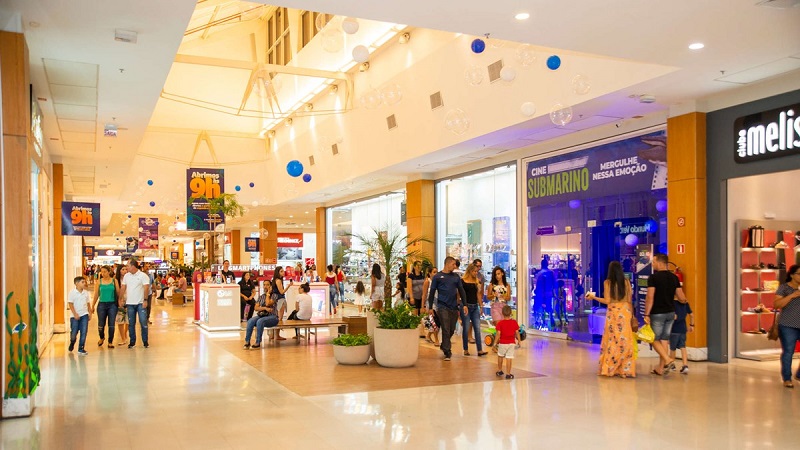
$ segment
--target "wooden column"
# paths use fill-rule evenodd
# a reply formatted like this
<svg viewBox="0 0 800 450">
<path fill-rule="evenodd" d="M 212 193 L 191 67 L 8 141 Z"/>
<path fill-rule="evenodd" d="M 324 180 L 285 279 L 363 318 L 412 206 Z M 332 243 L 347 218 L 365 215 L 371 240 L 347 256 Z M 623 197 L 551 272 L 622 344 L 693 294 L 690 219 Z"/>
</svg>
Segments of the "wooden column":
<svg viewBox="0 0 800 450">
<path fill-rule="evenodd" d="M 262 237 L 260 239 L 260 260 L 261 264 L 277 264 L 277 221 L 261 221 L 259 224 L 259 230 L 263 229 L 267 230 L 268 234 L 266 238 Z"/>
<path fill-rule="evenodd" d="M 324 207 L 319 207 L 315 209 L 316 219 L 316 255 L 315 257 L 317 269 L 317 273 L 324 273 L 324 268 L 327 264 L 328 259 L 327 250 L 327 209 Z"/>
<path fill-rule="evenodd" d="M 29 138 L 31 113 L 30 109 L 29 70 L 28 52 L 23 34 L 18 33 L 0 32 L 0 95 L 2 99 L 2 141 L 0 145 L 0 207 L 3 213 L 0 217 L 0 269 L 3 273 L 0 277 L 0 308 L 9 312 L 3 325 L 17 328 L 15 332 L 8 335 L 5 329 L 0 333 L 0 344 L 3 350 L 0 359 L 5 376 L 4 382 L 0 388 L 4 398 L 14 399 L 0 407 L 2 417 L 26 416 L 31 414 L 33 407 L 31 392 L 38 383 L 38 356 L 36 340 L 38 332 L 35 304 L 40 299 L 29 300 L 32 287 L 32 275 L 28 257 L 32 241 L 31 228 L 32 223 L 30 174 L 31 166 L 30 161 L 35 151 Z M 20 388 L 14 381 L 21 378 L 23 384 Z"/>
<path fill-rule="evenodd" d="M 412 239 L 422 237 L 429 239 L 431 242 L 424 242 L 420 243 L 414 248 L 409 247 L 408 250 L 420 250 L 424 252 L 434 265 L 438 265 L 435 259 L 435 235 L 436 231 L 435 214 L 435 184 L 433 180 L 419 180 L 406 183 L 406 220 L 407 232 Z"/>
<path fill-rule="evenodd" d="M 54 277 L 53 284 L 54 306 L 53 316 L 54 318 L 54 329 L 63 332 L 65 331 L 65 312 L 66 308 L 65 299 L 65 280 L 64 276 L 65 270 L 65 255 L 64 238 L 61 234 L 62 219 L 61 210 L 64 197 L 63 188 L 63 164 L 53 164 L 53 209 L 52 213 L 53 223 L 53 262 L 54 266 L 53 273 Z"/>
<path fill-rule="evenodd" d="M 684 275 L 684 290 L 694 313 L 695 331 L 687 335 L 687 347 L 692 348 L 707 349 L 707 324 L 706 265 L 707 261 L 706 228 L 706 119 L 705 113 L 691 113 L 668 119 L 667 126 L 668 204 L 668 244 L 670 260 L 679 266 Z M 686 249 L 684 254 L 678 254 L 679 245 Z"/>
<path fill-rule="evenodd" d="M 242 264 L 241 259 L 241 230 L 235 229 L 237 230 L 231 230 L 230 234 L 231 254 L 231 264 Z"/>
</svg>

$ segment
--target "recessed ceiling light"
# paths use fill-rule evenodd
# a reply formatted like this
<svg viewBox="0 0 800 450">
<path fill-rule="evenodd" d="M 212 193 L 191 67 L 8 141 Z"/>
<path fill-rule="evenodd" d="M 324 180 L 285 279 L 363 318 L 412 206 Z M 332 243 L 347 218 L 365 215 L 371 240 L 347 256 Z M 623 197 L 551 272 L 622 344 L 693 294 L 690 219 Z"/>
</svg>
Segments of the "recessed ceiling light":
<svg viewBox="0 0 800 450">
<path fill-rule="evenodd" d="M 525 12 L 522 12 L 518 13 L 514 16 L 516 20 L 520 20 L 520 21 L 529 19 L 530 15 L 529 13 Z"/>
<path fill-rule="evenodd" d="M 704 48 L 704 44 L 702 43 L 696 42 L 698 43 L 693 43 L 688 46 L 690 50 L 699 50 Z"/>
<path fill-rule="evenodd" d="M 293 218 L 293 215 L 290 215 L 289 218 Z"/>
</svg>

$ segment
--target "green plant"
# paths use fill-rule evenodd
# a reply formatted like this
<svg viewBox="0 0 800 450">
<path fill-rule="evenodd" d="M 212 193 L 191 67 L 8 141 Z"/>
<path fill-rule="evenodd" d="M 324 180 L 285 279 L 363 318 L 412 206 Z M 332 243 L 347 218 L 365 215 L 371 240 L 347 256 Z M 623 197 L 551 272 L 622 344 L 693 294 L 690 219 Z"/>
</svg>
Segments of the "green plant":
<svg viewBox="0 0 800 450">
<path fill-rule="evenodd" d="M 35 308 L 36 304 L 35 291 L 30 290 L 28 298 L 30 328 L 24 323 L 20 305 L 17 303 L 14 307 L 19 320 L 16 324 L 12 325 L 9 307 L 14 293 L 12 292 L 7 295 L 5 308 L 6 328 L 10 340 L 7 370 L 9 377 L 4 398 L 26 398 L 33 394 L 40 381 L 40 375 L 38 345 L 38 319 Z"/>
<path fill-rule="evenodd" d="M 350 334 L 342 334 L 333 339 L 332 342 L 333 345 L 344 346 L 357 346 L 368 345 L 371 341 L 371 337 L 366 334 L 358 334 L 354 335 Z"/>
<path fill-rule="evenodd" d="M 378 323 L 377 327 L 384 329 L 413 329 L 418 327 L 422 320 L 422 316 L 412 314 L 415 310 L 408 302 L 404 302 L 394 307 L 386 305 L 382 310 L 371 309 L 376 315 Z"/>
<path fill-rule="evenodd" d="M 382 264 L 385 268 L 384 289 L 384 303 L 391 300 L 393 286 L 390 274 L 391 268 L 403 264 L 408 260 L 418 260 L 430 263 L 430 257 L 421 250 L 407 250 L 423 242 L 429 243 L 433 241 L 425 237 L 413 237 L 409 234 L 402 234 L 399 229 L 395 228 L 390 231 L 373 228 L 369 234 L 348 234 L 356 239 L 365 248 L 353 250 L 348 250 L 348 254 L 358 254 L 370 257 L 374 254 L 378 256 L 378 264 Z"/>
</svg>

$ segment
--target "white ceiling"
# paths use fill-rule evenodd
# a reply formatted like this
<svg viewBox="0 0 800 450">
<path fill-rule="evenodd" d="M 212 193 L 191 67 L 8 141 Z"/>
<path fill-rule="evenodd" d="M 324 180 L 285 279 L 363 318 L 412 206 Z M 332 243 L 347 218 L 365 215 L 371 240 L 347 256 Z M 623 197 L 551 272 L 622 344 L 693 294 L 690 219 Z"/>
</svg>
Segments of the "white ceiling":
<svg viewBox="0 0 800 450">
<path fill-rule="evenodd" d="M 381 2 L 309 0 L 281 0 L 284 6 L 479 36 L 489 33 L 492 38 L 634 61 L 676 67 L 672 73 L 597 99 L 584 107 L 582 116 L 564 129 L 556 129 L 545 119 L 533 120 L 357 178 L 342 177 L 342 182 L 294 200 L 295 205 L 263 206 L 264 195 L 253 195 L 259 206 L 251 206 L 248 218 L 238 220 L 239 226 L 249 227 L 260 219 L 277 218 L 285 221 L 309 214 L 313 225 L 313 205 L 341 202 L 424 173 L 436 173 L 593 126 L 612 123 L 622 117 L 651 114 L 670 108 L 702 108 L 701 100 L 762 79 L 797 67 L 800 55 L 800 8 L 779 9 L 756 6 L 756 0 L 730 0 L 646 2 L 640 0 L 492 2 L 467 0 Z M 118 223 L 111 213 L 123 213 L 132 201 L 139 200 L 133 214 L 147 214 L 145 192 L 124 186 L 138 185 L 152 173 L 174 172 L 177 162 L 191 158 L 197 130 L 186 129 L 188 118 L 154 113 L 163 89 L 180 87 L 166 85 L 176 54 L 197 5 L 208 8 L 230 3 L 222 0 L 140 0 L 136 2 L 99 2 L 91 0 L 5 0 L 0 7 L 0 17 L 20 12 L 30 52 L 32 80 L 43 111 L 46 141 L 55 162 L 65 163 L 66 184 L 76 198 L 103 202 L 103 221 L 109 234 Z M 167 128 L 182 127 L 189 136 L 186 145 L 161 152 L 162 161 L 153 157 L 145 169 L 133 162 L 149 125 Z M 223 137 L 212 137 L 216 143 L 256 129 L 251 118 L 216 124 Z M 114 29 L 137 30 L 137 44 L 114 42 Z M 642 93 L 655 94 L 658 104 L 644 105 L 628 97 Z M 114 122 L 120 129 L 118 138 L 102 137 L 103 125 Z M 181 196 L 180 188 L 158 188 L 159 196 Z M 523 10 L 532 14 L 526 22 L 517 21 L 512 17 Z M 687 44 L 700 41 L 706 46 L 702 51 L 690 51 Z M 207 116 L 193 118 L 201 123 Z M 236 79 L 242 74 L 225 74 Z M 192 66 L 179 69 L 192 72 Z"/>
</svg>

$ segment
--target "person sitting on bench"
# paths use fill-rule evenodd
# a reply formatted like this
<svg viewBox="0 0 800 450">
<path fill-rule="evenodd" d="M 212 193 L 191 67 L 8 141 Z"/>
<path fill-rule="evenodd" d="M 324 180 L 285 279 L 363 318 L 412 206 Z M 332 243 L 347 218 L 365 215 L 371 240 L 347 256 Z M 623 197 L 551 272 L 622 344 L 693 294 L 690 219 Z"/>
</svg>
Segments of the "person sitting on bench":
<svg viewBox="0 0 800 450">
<path fill-rule="evenodd" d="M 312 316 L 312 299 L 308 292 L 310 291 L 310 287 L 308 283 L 304 283 L 299 286 L 299 293 L 296 298 L 295 308 L 294 309 L 289 316 L 287 320 L 310 320 Z M 295 327 L 295 335 L 292 339 L 298 339 L 298 329 Z"/>
<path fill-rule="evenodd" d="M 259 348 L 261 345 L 262 336 L 265 328 L 272 328 L 278 324 L 278 319 L 274 301 L 265 294 L 259 296 L 255 309 L 256 315 L 247 321 L 244 349 L 251 349 L 250 340 L 254 328 L 256 328 L 256 341 L 252 348 Z"/>
</svg>

